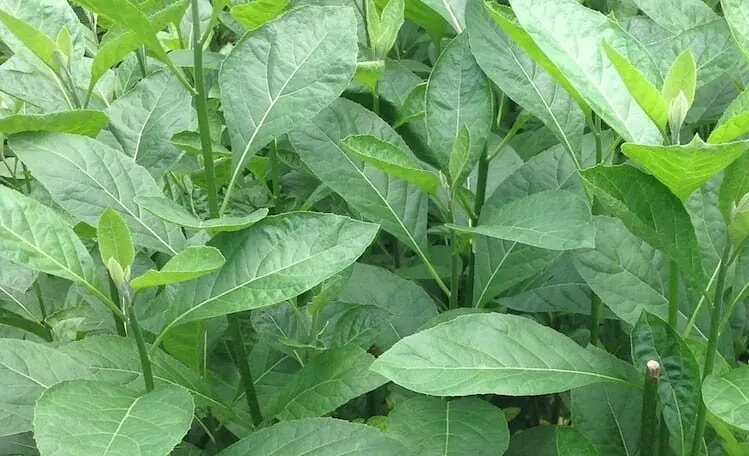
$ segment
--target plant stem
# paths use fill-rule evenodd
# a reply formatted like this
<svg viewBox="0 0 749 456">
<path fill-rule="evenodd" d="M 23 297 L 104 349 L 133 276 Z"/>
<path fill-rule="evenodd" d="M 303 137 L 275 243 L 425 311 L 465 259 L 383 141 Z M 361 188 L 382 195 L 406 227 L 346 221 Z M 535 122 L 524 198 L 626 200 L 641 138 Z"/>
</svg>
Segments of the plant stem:
<svg viewBox="0 0 749 456">
<path fill-rule="evenodd" d="M 655 452 L 655 443 L 657 423 L 657 399 L 658 395 L 657 390 L 660 367 L 658 361 L 650 360 L 647 363 L 642 406 L 642 417 L 640 449 L 640 456 L 654 456 Z"/>
<path fill-rule="evenodd" d="M 503 138 L 500 143 L 495 149 L 488 157 L 488 161 L 490 162 L 500 155 L 509 141 L 515 136 L 520 129 L 522 129 L 531 117 L 532 116 L 521 114 L 516 120 L 513 124 L 511 128 L 508 132 Z"/>
<path fill-rule="evenodd" d="M 717 353 L 717 348 L 721 327 L 721 321 L 724 289 L 728 267 L 728 261 L 730 257 L 730 243 L 727 243 L 722 254 L 716 283 L 715 294 L 710 320 L 710 328 L 703 372 L 703 379 L 712 374 Z M 703 400 L 699 400 L 700 404 L 696 423 L 695 434 L 692 447 L 691 456 L 699 456 L 702 448 L 702 440 L 705 429 L 707 413 L 706 407 Z"/>
<path fill-rule="evenodd" d="M 38 280 L 33 283 L 34 291 L 38 301 L 39 306 L 42 319 L 42 323 L 47 317 L 46 308 Z"/>
<path fill-rule="evenodd" d="M 124 337 L 126 336 L 126 332 L 124 319 L 120 317 L 120 316 L 113 312 L 113 316 L 115 323 L 116 330 L 119 336 Z M 108 276 L 109 287 L 110 291 L 111 298 L 113 303 L 118 303 L 121 299 L 116 285 L 112 278 Z"/>
<path fill-rule="evenodd" d="M 240 380 L 242 383 L 246 399 L 254 425 L 257 427 L 261 424 L 263 420 L 252 376 L 248 366 L 247 353 L 244 344 L 240 326 L 237 315 L 228 315 L 229 331 L 232 338 L 235 358 L 235 363 L 240 373 Z"/>
<path fill-rule="evenodd" d="M 459 257 L 460 253 L 458 247 L 458 236 L 456 230 L 450 230 L 451 265 L 451 271 L 450 294 L 448 308 L 453 309 L 458 307 L 458 298 L 461 275 L 461 271 L 459 267 Z M 455 213 L 456 209 L 455 200 L 456 198 L 454 190 L 452 193 L 450 207 L 452 219 L 452 223 L 456 224 L 456 218 Z"/>
<path fill-rule="evenodd" d="M 372 91 L 373 101 L 373 111 L 379 118 L 380 112 L 380 103 L 378 89 L 378 83 L 375 83 L 374 87 Z"/>
<path fill-rule="evenodd" d="M 484 147 L 478 163 L 478 171 L 476 193 L 471 223 L 472 227 L 478 225 L 480 215 L 486 196 L 486 190 L 487 184 L 489 163 L 487 147 Z M 473 250 L 473 241 L 472 241 L 468 262 L 468 282 L 466 287 L 465 300 L 466 306 L 471 306 L 473 303 L 473 286 L 475 278 L 475 254 Z"/>
<path fill-rule="evenodd" d="M 277 143 L 275 139 L 270 143 L 269 152 L 269 156 L 271 167 L 272 190 L 274 203 L 274 208 L 276 213 L 279 213 L 280 195 L 280 167 L 277 150 Z"/>
<path fill-rule="evenodd" d="M 136 342 L 143 371 L 145 385 L 147 393 L 153 391 L 154 387 L 154 380 L 151 363 L 143 334 L 137 320 L 137 316 L 134 307 L 134 299 L 127 291 L 120 293 L 122 297 L 122 305 L 126 310 L 128 317 L 128 323 L 132 334 Z"/>
<path fill-rule="evenodd" d="M 599 341 L 601 321 L 603 314 L 603 303 L 600 297 L 594 291 L 591 300 L 591 313 L 590 344 L 597 347 Z M 595 142 L 595 152 L 596 164 L 601 164 L 603 161 L 603 151 L 601 135 L 601 124 L 600 117 L 596 116 L 595 121 L 590 118 L 593 114 L 588 118 L 588 124 L 594 136 Z M 593 214 L 597 216 L 598 212 L 596 202 L 594 198 L 593 203 Z"/>
<path fill-rule="evenodd" d="M 147 69 L 145 55 L 145 47 L 141 46 L 135 52 L 138 65 L 143 77 L 146 78 L 148 74 Z"/>
</svg>

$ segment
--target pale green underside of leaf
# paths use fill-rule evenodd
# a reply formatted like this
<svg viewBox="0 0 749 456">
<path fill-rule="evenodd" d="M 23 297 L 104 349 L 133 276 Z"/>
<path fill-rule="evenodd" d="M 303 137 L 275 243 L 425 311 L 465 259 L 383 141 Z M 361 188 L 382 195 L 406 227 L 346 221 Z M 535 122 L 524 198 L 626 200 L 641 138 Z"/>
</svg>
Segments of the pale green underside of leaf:
<svg viewBox="0 0 749 456">
<path fill-rule="evenodd" d="M 466 0 L 423 0 L 423 3 L 441 16 L 456 32 L 461 33 L 465 28 L 465 18 Z"/>
<path fill-rule="evenodd" d="M 387 437 L 375 427 L 329 418 L 313 418 L 279 423 L 255 432 L 220 453 L 219 456 L 246 456 L 252 454 L 267 456 L 391 456 L 399 454 L 406 454 L 406 448 L 395 440 Z"/>
<path fill-rule="evenodd" d="M 268 209 L 260 209 L 245 216 L 237 217 L 223 217 L 215 219 L 203 220 L 188 212 L 186 209 L 170 199 L 162 197 L 138 197 L 134 200 L 138 205 L 152 214 L 168 222 L 187 228 L 194 230 L 207 230 L 215 232 L 223 232 L 238 231 L 248 227 L 260 221 L 268 215 Z"/>
<path fill-rule="evenodd" d="M 225 260 L 221 252 L 212 247 L 202 246 L 190 246 L 170 259 L 161 270 L 150 270 L 131 281 L 131 286 L 136 289 L 179 283 L 195 279 L 215 271 L 224 265 Z"/>
<path fill-rule="evenodd" d="M 675 34 L 686 31 L 695 27 L 715 20 L 719 17 L 715 11 L 702 0 L 633 0 L 637 7 L 659 25 Z"/>
<path fill-rule="evenodd" d="M 185 389 L 174 387 L 160 388 L 142 396 L 128 388 L 96 381 L 76 380 L 61 383 L 47 390 L 35 405 L 34 436 L 41 453 L 61 456 L 116 455 L 127 456 L 138 454 L 168 454 L 181 440 L 190 427 L 194 409 L 192 397 Z"/>
<path fill-rule="evenodd" d="M 148 172 L 122 153 L 90 138 L 59 133 L 26 133 L 11 137 L 8 144 L 30 169 L 35 177 L 46 187 L 56 202 L 71 214 L 94 227 L 101 213 L 108 207 L 115 209 L 124 217 L 131 231 L 134 244 L 173 254 L 182 249 L 185 242 L 184 236 L 176 226 L 167 224 L 151 214 L 141 210 L 133 200 L 138 196 L 161 196 L 161 190 Z"/>
<path fill-rule="evenodd" d="M 513 315 L 492 313 L 461 316 L 432 328 L 402 339 L 377 359 L 371 368 L 399 385 L 420 393 L 438 396 L 459 396 L 489 393 L 514 396 L 546 394 L 563 391 L 599 382 L 627 382 L 633 379 L 631 372 L 620 363 L 606 356 L 604 352 L 587 350 L 560 333 L 525 318 Z"/>
<path fill-rule="evenodd" d="M 7 135 L 24 132 L 35 131 L 44 131 L 68 133 L 94 137 L 107 125 L 108 121 L 106 114 L 100 111 L 84 110 L 76 110 L 34 115 L 18 114 L 0 118 L 0 133 Z"/>
<path fill-rule="evenodd" d="M 747 59 L 749 59 L 749 5 L 741 0 L 721 0 L 721 6 L 733 36 L 739 48 Z"/>
<path fill-rule="evenodd" d="M 709 411 L 722 420 L 745 431 L 749 431 L 749 367 L 744 366 L 730 371 L 722 376 L 710 375 L 704 381 L 702 387 L 703 399 Z"/>
</svg>

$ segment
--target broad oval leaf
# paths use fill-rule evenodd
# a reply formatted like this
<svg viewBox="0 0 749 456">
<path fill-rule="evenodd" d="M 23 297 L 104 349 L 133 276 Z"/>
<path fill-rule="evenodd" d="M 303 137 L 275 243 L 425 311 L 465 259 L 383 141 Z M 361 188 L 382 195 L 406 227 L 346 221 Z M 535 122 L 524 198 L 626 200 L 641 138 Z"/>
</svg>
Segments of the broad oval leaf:
<svg viewBox="0 0 749 456">
<path fill-rule="evenodd" d="M 741 0 L 721 0 L 721 6 L 733 36 L 739 48 L 747 59 L 749 59 L 749 4 Z"/>
<path fill-rule="evenodd" d="M 703 399 L 709 411 L 722 420 L 745 431 L 749 431 L 749 367 L 745 366 L 731 370 L 722 376 L 710 375 L 705 378 L 702 387 L 702 393 Z"/>
<path fill-rule="evenodd" d="M 638 387 L 607 383 L 591 385 L 573 390 L 571 394 L 571 410 L 574 427 L 589 439 L 600 455 L 613 456 L 630 456 L 638 453 L 641 432 L 642 392 Z"/>
<path fill-rule="evenodd" d="M 463 398 L 452 400 L 431 397 L 417 396 L 398 404 L 388 415 L 386 434 L 399 440 L 415 454 L 427 456 L 437 455 L 442 456 L 460 456 L 468 454 L 479 456 L 492 456 L 504 453 L 509 444 L 510 436 L 504 413 L 500 408 L 478 398 Z"/>
<path fill-rule="evenodd" d="M 749 148 L 749 142 L 745 141 L 722 144 L 705 144 L 696 136 L 691 143 L 686 145 L 656 146 L 627 143 L 623 144 L 621 149 L 624 154 L 643 166 L 683 201 L 712 177 L 721 171 L 746 152 Z"/>
<path fill-rule="evenodd" d="M 97 226 L 97 239 L 103 264 L 108 266 L 110 259 L 114 259 L 123 269 L 129 268 L 133 263 L 135 256 L 135 252 L 130 233 L 124 220 L 117 212 L 110 208 L 107 208 L 100 217 Z"/>
<path fill-rule="evenodd" d="M 312 117 L 338 97 L 347 86 L 355 70 L 357 53 L 355 17 L 351 8 L 305 6 L 294 10 L 246 35 L 233 49 L 222 65 L 219 76 L 222 106 L 231 137 L 233 156 L 233 171 L 229 186 L 230 190 L 241 175 L 248 159 L 272 140 Z"/>
<path fill-rule="evenodd" d="M 245 216 L 227 217 L 206 220 L 202 220 L 190 213 L 182 206 L 170 199 L 162 197 L 136 197 L 135 202 L 141 207 L 155 216 L 174 224 L 194 230 L 207 230 L 213 232 L 225 232 L 238 231 L 248 227 L 260 221 L 268 215 L 268 209 L 259 209 Z"/>
<path fill-rule="evenodd" d="M 193 415 L 194 407 L 191 395 L 184 389 L 177 387 L 160 388 L 143 395 L 121 386 L 89 380 L 74 380 L 60 383 L 47 390 L 35 405 L 34 436 L 41 453 L 46 455 L 69 456 L 127 455 L 142 454 L 164 455 L 169 453 L 189 430 Z"/>
<path fill-rule="evenodd" d="M 535 456 L 541 454 L 545 456 L 598 456 L 598 453 L 592 443 L 579 431 L 575 427 L 565 426 L 538 426 L 514 434 L 511 440 L 509 449 L 504 455 L 509 456 Z"/>
<path fill-rule="evenodd" d="M 213 247 L 201 246 L 190 246 L 172 258 L 159 270 L 150 270 L 132 280 L 131 285 L 134 289 L 138 289 L 179 283 L 196 279 L 219 269 L 226 262 L 220 251 Z"/>
<path fill-rule="evenodd" d="M 407 449 L 397 441 L 387 437 L 375 427 L 329 418 L 313 418 L 279 423 L 255 432 L 219 453 L 219 456 L 338 456 L 342 455 L 353 456 L 392 456 L 396 454 L 406 454 Z"/>
<path fill-rule="evenodd" d="M 148 172 L 122 153 L 90 138 L 59 133 L 25 133 L 9 138 L 9 144 L 12 149 L 30 169 L 35 177 L 45 186 L 57 203 L 77 218 L 93 226 L 97 224 L 98 218 L 106 208 L 111 207 L 123 215 L 131 231 L 135 244 L 167 253 L 174 254 L 184 247 L 185 239 L 178 227 L 168 224 L 139 208 L 133 199 L 138 196 L 161 196 L 161 190 Z"/>
<path fill-rule="evenodd" d="M 178 324 L 273 305 L 300 294 L 351 265 L 374 239 L 379 226 L 332 214 L 300 213 L 290 213 L 285 215 L 270 217 L 242 231 L 220 234 L 208 244 L 218 249 L 226 259 L 226 264 L 214 273 L 196 280 L 182 284 L 172 290 L 166 319 L 167 325 L 161 334 Z"/>
<path fill-rule="evenodd" d="M 502 207 L 489 218 L 482 218 L 481 223 L 473 228 L 449 225 L 452 229 L 520 243 L 552 250 L 569 250 L 594 246 L 595 230 L 592 219 L 590 206 L 586 200 L 572 192 L 560 190 L 551 190 L 533 194 L 511 202 Z"/>
<path fill-rule="evenodd" d="M 10 135 L 23 132 L 42 131 L 68 133 L 95 137 L 108 123 L 108 118 L 106 114 L 100 111 L 86 110 L 75 110 L 38 114 L 16 114 L 0 118 L 0 133 Z"/>
<path fill-rule="evenodd" d="M 372 369 L 404 387 L 420 393 L 438 396 L 458 396 L 489 393 L 514 396 L 549 394 L 600 382 L 628 382 L 637 377 L 620 362 L 599 351 L 586 350 L 564 335 L 524 317 L 494 313 L 465 315 L 405 338 L 398 342 L 375 361 Z"/>
</svg>

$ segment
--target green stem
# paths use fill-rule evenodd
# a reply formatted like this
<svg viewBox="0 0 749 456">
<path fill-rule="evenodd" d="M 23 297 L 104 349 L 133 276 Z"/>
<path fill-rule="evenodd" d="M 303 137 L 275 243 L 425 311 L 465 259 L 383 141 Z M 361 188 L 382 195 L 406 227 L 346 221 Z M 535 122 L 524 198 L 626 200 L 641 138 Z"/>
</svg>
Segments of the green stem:
<svg viewBox="0 0 749 456">
<path fill-rule="evenodd" d="M 373 101 L 373 111 L 379 118 L 380 114 L 380 103 L 378 89 L 378 83 L 375 83 L 374 87 L 372 91 Z"/>
<path fill-rule="evenodd" d="M 236 315 L 228 314 L 229 330 L 232 339 L 235 358 L 235 362 L 240 374 L 240 380 L 242 383 L 246 399 L 254 425 L 257 427 L 261 424 L 263 420 L 253 380 L 248 363 L 248 358 L 244 343 L 240 324 Z"/>
<path fill-rule="evenodd" d="M 669 271 L 669 301 L 668 322 L 674 329 L 678 329 L 679 298 L 679 288 L 680 274 L 678 265 L 675 261 L 671 261 Z"/>
<path fill-rule="evenodd" d="M 450 230 L 451 265 L 451 275 L 449 304 L 448 306 L 450 310 L 458 307 L 458 302 L 459 286 L 462 273 L 459 267 L 459 257 L 460 253 L 458 247 L 458 236 L 455 230 Z M 450 207 L 452 216 L 452 223 L 456 224 L 455 209 L 455 195 L 453 191 Z"/>
<path fill-rule="evenodd" d="M 114 320 L 116 329 L 119 336 L 124 337 L 126 336 L 126 332 L 124 319 L 119 316 L 114 312 L 112 313 Z M 113 303 L 117 303 L 120 302 L 120 297 L 119 292 L 115 283 L 110 276 L 108 277 L 109 286 L 111 298 Z"/>
<path fill-rule="evenodd" d="M 642 417 L 640 449 L 640 456 L 655 456 L 655 444 L 657 424 L 657 414 L 658 394 L 657 390 L 660 366 L 657 361 L 651 360 L 647 363 L 642 404 Z"/>
<path fill-rule="evenodd" d="M 145 385 L 147 393 L 153 391 L 154 387 L 154 380 L 151 363 L 143 334 L 138 323 L 133 303 L 134 301 L 126 290 L 125 293 L 121 293 L 122 297 L 122 306 L 127 310 L 129 329 L 136 342 L 143 371 Z"/>
<path fill-rule="evenodd" d="M 192 0 L 193 40 L 194 73 L 195 93 L 194 98 L 197 110 L 198 117 L 198 121 L 205 172 L 206 188 L 208 200 L 209 211 L 211 218 L 215 218 L 219 217 L 219 210 L 218 205 L 211 137 L 203 70 L 203 50 L 199 43 L 200 31 L 200 21 L 198 0 Z"/>
<path fill-rule="evenodd" d="M 703 371 L 703 380 L 713 372 L 715 360 L 717 355 L 717 347 L 721 328 L 723 297 L 728 267 L 728 261 L 730 257 L 730 244 L 727 243 L 722 254 L 716 283 L 715 294 L 710 320 L 710 328 L 706 353 Z M 702 448 L 702 440 L 705 429 L 707 414 L 707 410 L 704 401 L 700 400 L 695 432 L 691 454 L 693 456 L 700 456 Z"/>
<path fill-rule="evenodd" d="M 486 196 L 486 192 L 489 166 L 488 151 L 485 146 L 478 163 L 478 171 L 476 193 L 472 217 L 471 222 L 472 226 L 478 225 L 480 215 Z M 473 305 L 473 286 L 475 279 L 475 255 L 472 244 L 468 261 L 468 282 L 465 288 L 466 292 L 465 301 L 467 306 Z"/>
<path fill-rule="evenodd" d="M 39 306 L 42 319 L 42 323 L 46 320 L 47 316 L 46 308 L 38 280 L 33 283 L 34 291 L 38 301 Z"/>
<path fill-rule="evenodd" d="M 143 77 L 146 78 L 148 74 L 147 69 L 145 55 L 145 47 L 141 46 L 135 52 L 138 65 Z"/>
<path fill-rule="evenodd" d="M 280 166 L 278 156 L 276 139 L 270 143 L 269 152 L 269 156 L 271 167 L 272 190 L 275 208 L 275 212 L 279 213 L 280 195 Z"/>
<path fill-rule="evenodd" d="M 488 157 L 488 161 L 490 162 L 500 155 L 509 141 L 522 129 L 531 117 L 532 116 L 521 114 L 516 120 L 513 124 L 511 128 L 508 132 L 503 138 L 499 145 L 495 149 Z"/>
<path fill-rule="evenodd" d="M 591 313 L 590 344 L 597 347 L 600 337 L 600 330 L 603 313 L 603 303 L 600 297 L 594 291 L 591 301 Z M 601 164 L 603 161 L 603 151 L 601 135 L 601 124 L 600 117 L 596 116 L 595 121 L 591 118 L 593 115 L 592 113 L 587 119 L 589 127 L 594 135 L 595 143 L 595 152 L 596 164 Z M 596 215 L 599 213 L 596 202 L 594 198 L 593 205 L 593 214 Z"/>
</svg>

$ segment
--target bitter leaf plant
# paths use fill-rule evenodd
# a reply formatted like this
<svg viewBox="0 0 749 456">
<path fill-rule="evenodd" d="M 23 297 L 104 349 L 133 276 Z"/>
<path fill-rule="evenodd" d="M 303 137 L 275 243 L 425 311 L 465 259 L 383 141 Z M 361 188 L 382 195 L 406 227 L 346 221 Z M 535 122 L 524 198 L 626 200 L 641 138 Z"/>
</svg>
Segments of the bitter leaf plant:
<svg viewBox="0 0 749 456">
<path fill-rule="evenodd" d="M 735 0 L 0 0 L 0 454 L 55 456 L 500 456 L 746 456 L 749 444 L 749 89 L 749 1 Z"/>
</svg>

